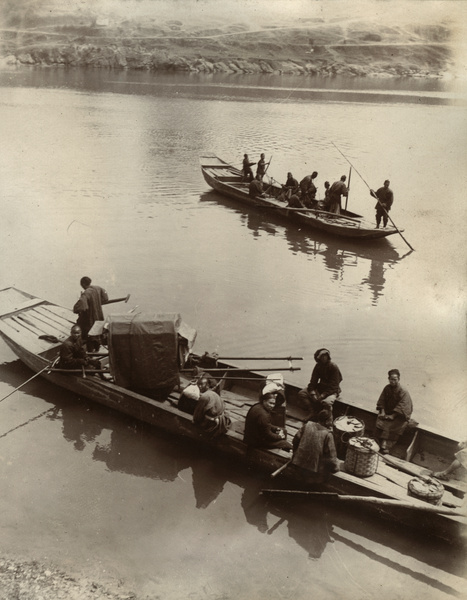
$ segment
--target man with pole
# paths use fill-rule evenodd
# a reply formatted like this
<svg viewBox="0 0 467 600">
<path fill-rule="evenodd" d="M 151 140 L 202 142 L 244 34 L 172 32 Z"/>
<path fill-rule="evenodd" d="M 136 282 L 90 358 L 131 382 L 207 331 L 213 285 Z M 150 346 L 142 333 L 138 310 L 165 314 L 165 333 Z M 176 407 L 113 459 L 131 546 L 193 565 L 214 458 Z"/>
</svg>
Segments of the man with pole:
<svg viewBox="0 0 467 600">
<path fill-rule="evenodd" d="M 375 206 L 376 212 L 376 228 L 380 228 L 381 218 L 383 221 L 383 227 L 387 226 L 389 216 L 388 213 L 392 206 L 394 200 L 394 196 L 392 191 L 389 187 L 390 181 L 385 179 L 383 186 L 379 188 L 375 193 L 374 190 L 370 189 L 370 194 L 378 200 Z"/>
</svg>

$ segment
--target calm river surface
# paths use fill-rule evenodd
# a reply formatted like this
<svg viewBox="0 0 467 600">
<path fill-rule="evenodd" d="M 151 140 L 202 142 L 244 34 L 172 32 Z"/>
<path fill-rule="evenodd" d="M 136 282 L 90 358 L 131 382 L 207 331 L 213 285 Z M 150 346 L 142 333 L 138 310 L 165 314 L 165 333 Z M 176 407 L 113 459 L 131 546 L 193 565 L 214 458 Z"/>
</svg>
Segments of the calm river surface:
<svg viewBox="0 0 467 600">
<path fill-rule="evenodd" d="M 0 184 L 2 211 L 0 288 L 13 286 L 69 307 L 79 296 L 79 278 L 86 274 L 115 297 L 131 293 L 130 308 L 178 312 L 199 331 L 195 349 L 229 355 L 303 356 L 302 370 L 286 378 L 303 385 L 308 381 L 316 348 L 327 346 L 344 374 L 343 391 L 348 400 L 373 409 L 390 367 L 398 367 L 414 401 L 414 419 L 459 439 L 466 435 L 465 249 L 465 172 L 466 107 L 456 96 L 431 82 L 391 92 L 354 81 L 344 92 L 323 81 L 306 91 L 301 78 L 254 80 L 100 72 L 28 71 L 0 73 Z M 264 483 L 244 470 L 35 379 L 0 405 L 0 526 L 2 534 L 0 552 L 53 563 L 67 571 L 99 579 L 150 598 L 236 599 L 361 598 L 457 598 L 465 587 L 463 556 L 356 513 L 348 515 L 339 510 L 267 504 L 256 495 Z M 414 253 L 399 236 L 360 245 L 294 229 L 268 215 L 251 212 L 209 190 L 200 173 L 198 155 L 213 153 L 238 165 L 245 151 L 256 159 L 262 151 L 272 160 L 268 173 L 282 182 L 290 169 L 298 179 L 316 169 L 321 196 L 324 182 L 348 174 L 349 166 L 332 142 L 346 155 L 373 189 L 389 178 L 396 198 L 391 216 L 415 249 Z M 0 347 L 0 398 L 27 379 L 30 374 L 2 343 Z M 372 219 L 374 203 L 362 178 L 352 172 L 349 208 Z"/>
</svg>

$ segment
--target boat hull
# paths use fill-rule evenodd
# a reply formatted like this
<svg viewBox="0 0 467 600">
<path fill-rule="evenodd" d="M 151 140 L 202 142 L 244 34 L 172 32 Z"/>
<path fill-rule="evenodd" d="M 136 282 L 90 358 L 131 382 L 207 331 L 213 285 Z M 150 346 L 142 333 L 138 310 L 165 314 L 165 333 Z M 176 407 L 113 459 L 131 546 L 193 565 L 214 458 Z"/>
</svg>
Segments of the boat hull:
<svg viewBox="0 0 467 600">
<path fill-rule="evenodd" d="M 216 367 L 219 371 L 211 371 L 212 375 L 227 377 L 222 395 L 233 422 L 232 428 L 224 435 L 214 439 L 206 437 L 193 425 L 192 417 L 176 408 L 179 393 L 176 389 L 163 401 L 155 400 L 90 374 L 85 377 L 79 374 L 58 372 L 50 370 L 60 348 L 60 342 L 37 340 L 40 327 L 51 340 L 67 329 L 75 318 L 71 311 L 32 297 L 12 288 L 0 291 L 0 336 L 25 365 L 55 385 L 172 434 L 183 437 L 212 448 L 215 452 L 231 457 L 263 473 L 272 473 L 289 461 L 290 455 L 282 450 L 250 449 L 243 442 L 243 426 L 246 413 L 257 400 L 260 385 L 265 376 L 259 372 L 245 370 L 226 362 L 218 361 Z M 418 464 L 414 462 L 414 456 L 423 455 L 427 465 L 435 468 L 436 464 L 427 462 L 427 457 L 438 455 L 448 460 L 456 450 L 457 442 L 429 429 L 416 427 L 402 441 L 398 452 L 379 462 L 377 473 L 367 478 L 357 477 L 343 470 L 330 476 L 325 480 L 319 479 L 313 474 L 297 477 L 289 468 L 279 480 L 282 485 L 336 492 L 340 493 L 402 500 L 407 501 L 407 482 L 411 476 L 426 473 L 422 459 Z M 452 542 L 462 541 L 466 523 L 464 518 L 424 512 L 422 500 L 412 499 L 415 509 L 364 506 L 365 512 L 370 511 L 410 528 L 418 527 L 430 534 Z M 303 412 L 298 405 L 298 387 L 286 382 L 287 414 L 286 428 L 290 440 L 302 425 Z M 350 414 L 365 424 L 365 436 L 373 433 L 376 414 L 361 407 L 355 406 L 338 399 L 334 406 L 335 416 Z M 462 482 L 450 482 L 443 498 L 459 507 L 466 492 Z M 15 297 L 14 302 L 1 312 L 3 292 Z M 181 373 L 181 387 L 189 380 Z M 43 316 L 53 314 L 53 319 Z M 233 372 L 235 379 L 229 379 Z"/>
<path fill-rule="evenodd" d="M 231 198 L 268 215 L 270 219 L 278 218 L 299 226 L 323 232 L 345 238 L 352 238 L 356 240 L 375 240 L 385 238 L 398 232 L 394 227 L 389 227 L 378 229 L 372 224 L 365 221 L 361 216 L 349 211 L 343 211 L 342 215 L 349 218 L 347 220 L 333 216 L 328 213 L 314 213 L 288 209 L 284 203 L 275 199 L 281 190 L 281 186 L 275 183 L 271 187 L 265 186 L 269 194 L 264 198 L 251 198 L 248 193 L 248 185 L 242 182 L 241 172 L 217 157 L 201 157 L 201 171 L 206 182 L 212 189 L 225 196 Z"/>
</svg>

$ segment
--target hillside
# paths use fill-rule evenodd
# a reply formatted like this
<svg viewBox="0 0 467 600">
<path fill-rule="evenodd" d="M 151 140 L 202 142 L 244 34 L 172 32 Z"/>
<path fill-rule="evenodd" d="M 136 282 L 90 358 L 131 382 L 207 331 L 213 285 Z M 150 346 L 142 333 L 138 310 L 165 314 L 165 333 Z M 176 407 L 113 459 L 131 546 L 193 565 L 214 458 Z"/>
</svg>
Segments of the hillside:
<svg viewBox="0 0 467 600">
<path fill-rule="evenodd" d="M 401 12 L 391 13 L 391 21 L 369 10 L 352 10 L 352 18 L 329 8 L 329 3 L 309 16 L 293 10 L 280 12 L 277 2 L 260 14 L 238 0 L 229 6 L 243 9 L 227 11 L 207 2 L 183 2 L 120 0 L 75 3 L 75 8 L 64 2 L 22 2 L 14 0 L 4 0 L 1 28 L 3 41 L 0 54 L 4 65 L 79 66 L 122 69 L 166 70 L 232 73 L 271 73 L 368 76 L 441 77 L 456 71 L 454 47 L 457 36 L 453 15 L 426 14 L 423 22 L 405 22 L 400 19 Z"/>
</svg>

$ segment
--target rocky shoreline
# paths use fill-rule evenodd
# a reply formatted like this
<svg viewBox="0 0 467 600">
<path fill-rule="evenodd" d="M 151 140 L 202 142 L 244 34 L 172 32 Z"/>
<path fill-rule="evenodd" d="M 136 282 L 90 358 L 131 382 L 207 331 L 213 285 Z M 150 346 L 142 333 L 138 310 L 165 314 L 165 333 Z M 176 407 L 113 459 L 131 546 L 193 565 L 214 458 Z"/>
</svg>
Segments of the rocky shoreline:
<svg viewBox="0 0 467 600">
<path fill-rule="evenodd" d="M 35 561 L 27 562 L 10 559 L 0 558 L 0 600 L 125 600 L 139 600 L 133 592 L 117 592 L 109 590 L 104 586 L 87 579 L 78 579 L 52 567 L 46 566 Z"/>
<path fill-rule="evenodd" d="M 50 67 L 80 67 L 124 70 L 167 71 L 236 74 L 259 74 L 311 76 L 315 75 L 324 76 L 343 75 L 353 77 L 364 77 L 369 76 L 442 78 L 445 74 L 445 64 L 449 59 L 447 49 L 437 49 L 438 53 L 443 55 L 443 60 L 431 65 L 391 61 L 369 60 L 364 65 L 348 58 L 335 60 L 325 57 L 306 60 L 301 59 L 241 58 L 236 57 L 190 56 L 157 51 L 147 51 L 140 47 L 119 46 L 114 44 L 104 46 L 86 43 L 51 47 L 24 48 L 8 54 L 1 59 L 1 64 L 8 67 L 17 66 Z M 434 48 L 423 48 L 417 47 L 418 51 L 427 53 Z M 400 46 L 396 49 L 401 52 Z"/>
</svg>

